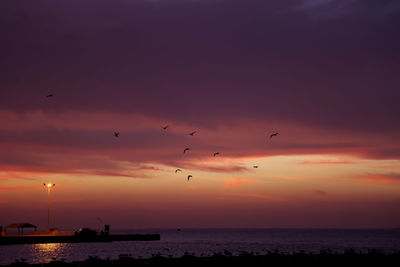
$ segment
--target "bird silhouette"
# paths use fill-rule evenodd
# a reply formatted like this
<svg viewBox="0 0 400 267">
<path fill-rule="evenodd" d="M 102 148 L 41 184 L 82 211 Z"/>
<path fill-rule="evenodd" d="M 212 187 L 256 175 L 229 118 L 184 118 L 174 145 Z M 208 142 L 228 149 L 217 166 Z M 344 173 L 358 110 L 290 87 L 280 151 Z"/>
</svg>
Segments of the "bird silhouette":
<svg viewBox="0 0 400 267">
<path fill-rule="evenodd" d="M 182 170 L 178 168 L 178 169 L 175 170 L 175 174 L 176 173 L 180 171 L 182 171 Z"/>
<path fill-rule="evenodd" d="M 272 134 L 271 134 L 269 138 L 270 139 L 275 136 L 278 136 L 279 134 L 280 133 L 276 132 Z"/>
<path fill-rule="evenodd" d="M 115 137 L 119 137 L 120 132 L 119 134 L 119 132 L 114 132 L 114 135 Z"/>
<path fill-rule="evenodd" d="M 216 152 L 214 153 L 213 154 L 214 157 L 220 154 L 219 152 Z"/>
<path fill-rule="evenodd" d="M 194 132 L 189 133 L 189 135 L 194 136 L 195 133 L 197 133 L 197 131 L 192 131 Z"/>
<path fill-rule="evenodd" d="M 46 97 L 48 98 L 53 97 L 53 94 L 48 94 Z"/>
<path fill-rule="evenodd" d="M 170 126 L 168 125 L 165 126 L 161 128 L 164 130 L 168 130 L 166 129 Z"/>
<path fill-rule="evenodd" d="M 189 182 L 190 178 L 192 178 L 192 175 L 188 175 L 187 179 Z"/>
<path fill-rule="evenodd" d="M 183 152 L 185 154 L 187 150 L 188 152 L 190 150 L 190 148 L 185 148 Z"/>
<path fill-rule="evenodd" d="M 253 168 L 258 168 L 258 166 L 256 165 L 254 165 Z"/>
</svg>

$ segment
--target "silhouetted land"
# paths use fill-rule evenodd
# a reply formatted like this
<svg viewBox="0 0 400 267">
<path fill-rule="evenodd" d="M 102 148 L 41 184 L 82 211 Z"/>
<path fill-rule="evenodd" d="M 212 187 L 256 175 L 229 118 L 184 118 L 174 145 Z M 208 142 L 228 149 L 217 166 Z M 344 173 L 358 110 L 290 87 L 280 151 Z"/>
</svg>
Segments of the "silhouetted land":
<svg viewBox="0 0 400 267">
<path fill-rule="evenodd" d="M 233 256 L 226 250 L 224 254 L 217 254 L 207 257 L 198 257 L 187 254 L 179 258 L 165 257 L 156 255 L 148 259 L 137 259 L 122 255 L 117 259 L 108 259 L 90 258 L 84 261 L 67 262 L 59 261 L 55 261 L 45 264 L 28 264 L 23 261 L 18 261 L 6 266 L 43 266 L 52 267 L 56 266 L 73 267 L 112 266 L 116 267 L 123 266 L 144 266 L 148 267 L 157 266 L 195 266 L 193 267 L 216 266 L 220 267 L 225 266 L 400 266 L 400 251 L 396 253 L 387 254 L 376 251 L 371 251 L 368 253 L 356 253 L 353 251 L 348 251 L 342 254 L 335 253 L 328 251 L 322 251 L 318 254 L 298 253 L 292 254 L 288 254 L 276 252 L 270 252 L 264 255 L 257 255 L 245 253 L 238 256 Z"/>
</svg>

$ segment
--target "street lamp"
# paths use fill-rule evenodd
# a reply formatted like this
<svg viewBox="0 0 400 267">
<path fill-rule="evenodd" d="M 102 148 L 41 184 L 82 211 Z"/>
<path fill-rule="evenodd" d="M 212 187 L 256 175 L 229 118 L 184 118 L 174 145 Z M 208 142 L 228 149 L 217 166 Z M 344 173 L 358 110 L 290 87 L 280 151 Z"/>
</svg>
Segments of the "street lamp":
<svg viewBox="0 0 400 267">
<path fill-rule="evenodd" d="M 43 184 L 48 190 L 48 210 L 47 227 L 47 233 L 50 233 L 50 194 L 51 188 L 55 186 L 55 184 L 47 183 L 48 184 L 44 183 Z"/>
</svg>

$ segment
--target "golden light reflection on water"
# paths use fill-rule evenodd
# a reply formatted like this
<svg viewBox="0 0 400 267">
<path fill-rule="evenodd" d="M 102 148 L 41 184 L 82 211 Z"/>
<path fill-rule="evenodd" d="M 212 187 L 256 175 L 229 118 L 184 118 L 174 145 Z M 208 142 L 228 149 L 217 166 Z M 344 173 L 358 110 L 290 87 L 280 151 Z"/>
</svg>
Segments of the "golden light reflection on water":
<svg viewBox="0 0 400 267">
<path fill-rule="evenodd" d="M 58 243 L 48 243 L 46 244 L 34 244 L 33 247 L 34 252 L 35 256 L 37 262 L 43 263 L 55 260 L 63 260 L 65 259 L 65 255 L 64 251 L 68 246 L 68 244 Z"/>
</svg>

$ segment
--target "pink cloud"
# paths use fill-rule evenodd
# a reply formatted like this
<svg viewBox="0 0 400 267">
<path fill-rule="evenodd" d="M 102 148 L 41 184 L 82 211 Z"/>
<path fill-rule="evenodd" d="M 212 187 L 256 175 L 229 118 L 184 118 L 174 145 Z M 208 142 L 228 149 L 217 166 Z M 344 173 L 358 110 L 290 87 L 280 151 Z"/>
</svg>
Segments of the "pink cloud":
<svg viewBox="0 0 400 267">
<path fill-rule="evenodd" d="M 32 181 L 37 179 L 32 174 L 28 174 L 21 172 L 6 171 L 8 169 L 4 169 L 6 170 L 1 170 L 7 172 L 0 172 L 0 180 L 21 180 Z"/>
<path fill-rule="evenodd" d="M 312 141 L 317 143 L 301 143 L 302 141 L 309 142 L 310 140 L 295 139 L 289 127 L 287 132 L 268 142 L 263 129 L 259 129 L 259 134 L 253 134 L 257 131 L 256 122 L 241 123 L 251 132 L 245 132 L 235 126 L 230 128 L 214 130 L 207 129 L 200 132 L 198 136 L 191 137 L 183 133 L 164 133 L 159 128 L 139 130 L 125 133 L 118 138 L 114 138 L 110 132 L 74 132 L 46 131 L 42 133 L 22 132 L 16 135 L 6 135 L 0 144 L 0 166 L 4 172 L 75 173 L 136 178 L 150 178 L 152 171 L 160 171 L 171 172 L 176 168 L 214 172 L 234 173 L 248 171 L 248 166 L 229 164 L 229 158 L 263 157 L 281 155 L 315 154 L 320 153 L 349 154 L 369 155 L 368 147 L 346 143 L 334 143 L 328 139 L 324 140 L 316 133 L 312 138 L 322 139 Z M 305 161 L 300 164 L 351 164 L 351 161 L 335 161 L 324 160 L 320 161 Z M 151 167 L 151 164 L 163 164 L 171 167 L 171 170 Z M 184 147 L 189 146 L 193 149 L 188 155 L 182 153 Z M 212 151 L 220 151 L 222 156 L 212 157 Z M 310 133 L 310 129 L 304 128 L 305 132 Z M 353 141 L 350 135 L 349 142 Z M 297 131 L 303 128 L 298 127 Z"/>
<path fill-rule="evenodd" d="M 121 172 L 115 171 L 100 171 L 92 170 L 89 170 L 80 172 L 78 173 L 82 174 L 95 175 L 113 177 L 119 177 L 134 178 L 145 179 L 153 177 L 150 175 L 146 175 L 145 173 L 139 172 L 127 172 L 119 171 Z"/>
<path fill-rule="evenodd" d="M 182 168 L 189 169 L 204 171 L 213 172 L 222 172 L 226 173 L 241 172 L 246 171 L 249 169 L 247 167 L 235 165 L 227 164 L 222 165 L 218 165 L 218 163 L 212 164 L 214 163 L 200 163 L 196 162 L 196 160 L 191 161 L 187 160 L 189 161 L 182 161 L 175 163 L 177 166 L 181 166 Z"/>
<path fill-rule="evenodd" d="M 17 172 L 77 173 L 138 178 L 148 178 L 152 171 L 160 171 L 171 172 L 176 168 L 206 171 L 231 173 L 249 171 L 247 166 L 229 164 L 229 159 L 252 157 L 264 157 L 282 155 L 321 154 L 353 155 L 365 157 L 396 155 L 382 152 L 399 145 L 390 140 L 386 141 L 372 133 L 359 137 L 356 132 L 352 133 L 333 132 L 304 125 L 274 122 L 281 134 L 269 141 L 267 127 L 260 127 L 261 121 L 239 117 L 236 121 L 231 119 L 231 125 L 222 124 L 217 128 L 208 127 L 202 128 L 191 125 L 184 121 L 175 121 L 166 132 L 159 126 L 165 124 L 161 118 L 152 116 L 112 113 L 63 112 L 52 115 L 42 112 L 21 115 L 3 110 L 3 115 L 11 118 L 8 126 L 0 125 L 0 166 L 4 171 Z M 351 164 L 351 161 L 341 160 L 319 160 L 315 161 L 305 161 L 300 164 Z M 172 170 L 151 167 L 151 164 L 162 164 L 170 166 Z M 104 126 L 107 120 L 124 126 L 118 127 Z M 120 128 L 121 134 L 117 139 L 112 134 L 115 128 Z M 192 129 L 198 130 L 198 134 L 192 137 L 187 134 Z M 182 153 L 184 147 L 192 147 L 191 151 L 186 154 Z M 212 157 L 214 151 L 220 151 L 220 156 Z M 28 121 L 27 126 L 22 123 L 21 116 Z M 132 119 L 137 121 L 131 124 L 126 122 Z M 377 152 L 376 147 L 381 147 Z"/>
<path fill-rule="evenodd" d="M 151 166 L 146 166 L 142 167 L 136 168 L 136 170 L 151 171 L 167 172 L 173 172 L 173 170 L 159 168 Z"/>
</svg>

